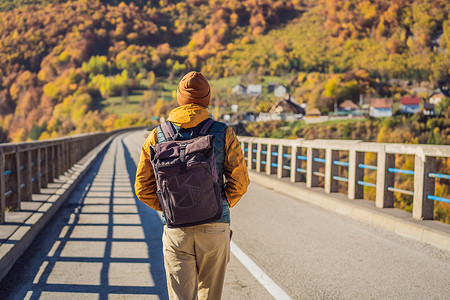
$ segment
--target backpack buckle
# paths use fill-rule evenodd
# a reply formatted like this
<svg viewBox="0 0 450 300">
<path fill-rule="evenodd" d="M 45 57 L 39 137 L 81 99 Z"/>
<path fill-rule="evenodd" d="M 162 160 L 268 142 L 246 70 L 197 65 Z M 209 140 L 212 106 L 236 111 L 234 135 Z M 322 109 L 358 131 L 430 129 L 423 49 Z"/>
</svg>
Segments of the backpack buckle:
<svg viewBox="0 0 450 300">
<path fill-rule="evenodd" d="M 181 173 L 185 173 L 186 171 L 187 165 L 186 158 L 186 154 L 185 154 L 187 143 L 182 143 L 184 144 L 180 144 L 180 169 Z"/>
</svg>

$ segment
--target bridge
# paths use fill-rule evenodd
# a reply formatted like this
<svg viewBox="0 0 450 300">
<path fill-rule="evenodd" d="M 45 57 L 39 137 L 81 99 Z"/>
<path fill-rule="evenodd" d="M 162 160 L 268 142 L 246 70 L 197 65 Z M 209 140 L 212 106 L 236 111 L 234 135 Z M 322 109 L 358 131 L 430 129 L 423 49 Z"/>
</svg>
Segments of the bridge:
<svg viewBox="0 0 450 300">
<path fill-rule="evenodd" d="M 450 157 L 450 147 L 365 143 L 358 141 L 292 140 L 239 137 L 250 171 L 251 184 L 248 192 L 231 212 L 231 226 L 233 230 L 232 254 L 225 281 L 223 299 L 447 299 L 450 279 L 450 226 L 433 220 L 434 201 L 449 201 L 435 194 L 435 179 L 449 180 L 449 175 L 438 173 L 437 159 Z M 136 165 L 147 130 L 139 129 L 90 134 L 39 142 L 0 145 L 0 299 L 167 299 L 162 254 L 161 234 L 163 229 L 160 215 L 140 202 L 133 193 Z M 413 197 L 412 213 L 393 208 L 393 193 L 403 193 Z M 414 158 L 414 168 L 410 170 L 397 169 L 394 162 L 403 155 Z M 414 178 L 414 190 L 405 190 L 398 187 L 398 174 Z M 365 190 L 375 192 L 375 201 L 364 200 Z M 368 154 L 376 158 L 374 165 L 366 163 Z"/>
</svg>

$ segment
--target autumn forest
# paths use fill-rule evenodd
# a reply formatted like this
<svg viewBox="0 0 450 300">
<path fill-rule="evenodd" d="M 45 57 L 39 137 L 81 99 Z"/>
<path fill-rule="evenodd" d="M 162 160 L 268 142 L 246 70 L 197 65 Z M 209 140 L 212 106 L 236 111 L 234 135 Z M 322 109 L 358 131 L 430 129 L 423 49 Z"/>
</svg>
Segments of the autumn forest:
<svg viewBox="0 0 450 300">
<path fill-rule="evenodd" d="M 200 70 L 211 79 L 252 73 L 289 77 L 292 90 L 301 101 L 324 112 L 330 111 L 330 97 L 343 98 L 366 92 L 391 93 L 396 91 L 383 90 L 383 82 L 393 78 L 436 83 L 448 79 L 450 63 L 450 28 L 449 17 L 450 5 L 448 1 L 377 0 L 371 1 L 296 0 L 292 1 L 278 0 L 221 1 L 217 0 L 159 1 L 15 1 L 0 1 L 0 32 L 1 36 L 0 59 L 0 140 L 4 142 L 51 138 L 70 134 L 152 123 L 146 109 L 119 116 L 101 109 L 101 100 L 109 97 L 124 95 L 137 88 L 149 87 L 161 78 L 178 78 L 188 70 Z M 332 82 L 336 87 L 333 91 L 325 90 Z"/>
</svg>

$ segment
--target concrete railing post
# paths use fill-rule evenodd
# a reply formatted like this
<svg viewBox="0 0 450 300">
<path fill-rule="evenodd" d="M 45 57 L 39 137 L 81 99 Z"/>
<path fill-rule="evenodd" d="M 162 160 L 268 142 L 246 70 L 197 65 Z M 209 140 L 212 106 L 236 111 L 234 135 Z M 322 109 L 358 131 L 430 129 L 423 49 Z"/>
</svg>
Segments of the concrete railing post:
<svg viewBox="0 0 450 300">
<path fill-rule="evenodd" d="M 395 174 L 387 171 L 391 168 L 395 167 L 395 154 L 390 154 L 380 150 L 377 154 L 377 171 L 376 194 L 376 207 L 381 208 L 388 208 L 393 207 L 394 199 L 393 192 L 389 191 L 388 188 L 390 186 L 394 186 Z"/>
<path fill-rule="evenodd" d="M 360 152 L 353 149 L 349 150 L 349 156 L 348 179 L 348 199 L 362 199 L 364 196 L 364 187 L 358 184 L 358 181 L 364 181 L 364 169 L 359 167 L 360 164 L 364 164 L 364 160 L 365 154 L 364 152 Z"/>
<path fill-rule="evenodd" d="M 272 144 L 268 143 L 267 145 L 266 152 L 266 166 L 265 171 L 267 175 L 271 175 L 272 173 Z"/>
<path fill-rule="evenodd" d="M 284 156 L 286 155 L 288 151 L 287 152 L 288 147 L 281 144 L 280 143 L 278 150 L 278 170 L 277 174 L 278 178 L 289 177 L 290 177 L 290 170 L 285 169 L 284 166 L 287 166 L 289 161 L 290 160 L 286 157 Z"/>
<path fill-rule="evenodd" d="M 318 167 L 318 163 L 313 160 L 316 157 L 318 157 L 319 151 L 318 149 L 315 149 L 310 146 L 307 149 L 307 177 L 306 184 L 308 188 L 315 187 L 319 186 L 318 185 L 318 177 L 313 173 L 317 171 L 318 171 L 319 165 Z"/>
<path fill-rule="evenodd" d="M 291 148 L 291 163 L 290 168 L 291 166 L 290 175 L 290 181 L 293 183 L 299 181 L 299 173 L 297 172 L 298 164 L 297 156 L 299 151 L 299 147 L 297 145 L 293 145 Z"/>
<path fill-rule="evenodd" d="M 40 180 L 41 186 L 39 187 L 43 188 L 47 187 L 48 183 L 48 165 L 47 161 L 48 157 L 48 148 L 46 144 L 44 144 L 39 148 L 41 158 L 39 163 L 40 165 L 40 173 L 39 177 L 41 178 L 41 182 Z"/>
<path fill-rule="evenodd" d="M 0 148 L 0 224 L 4 223 L 5 221 L 6 200 L 5 197 L 5 182 L 6 178 L 5 173 L 5 161 L 4 156 L 3 149 Z"/>
<path fill-rule="evenodd" d="M 32 184 L 31 182 L 32 188 L 32 193 L 38 193 L 40 192 L 41 184 L 41 175 L 40 177 L 41 171 L 41 165 L 40 161 L 41 157 L 40 152 L 40 146 L 36 144 L 32 146 L 36 148 L 29 152 L 31 153 L 32 169 L 31 175 L 32 179 Z"/>
<path fill-rule="evenodd" d="M 15 180 L 13 188 L 13 195 L 11 203 L 11 208 L 14 212 L 15 211 L 19 210 L 20 208 L 21 197 L 22 191 L 20 187 L 21 183 L 21 167 L 20 169 L 21 164 L 21 160 L 18 146 L 16 146 L 15 159 L 16 162 L 14 171 L 15 175 Z"/>
<path fill-rule="evenodd" d="M 339 169 L 338 166 L 333 164 L 333 161 L 338 161 L 339 159 L 339 151 L 333 150 L 330 148 L 326 148 L 326 152 L 325 173 L 325 178 L 324 189 L 326 193 L 338 192 L 338 182 L 332 178 L 335 176 L 338 176 Z"/>
<path fill-rule="evenodd" d="M 427 199 L 427 195 L 434 195 L 435 191 L 435 179 L 428 176 L 429 173 L 435 172 L 436 168 L 436 158 L 428 156 L 421 156 L 417 154 L 415 156 L 414 179 L 413 214 L 413 218 L 417 219 L 430 220 L 434 219 L 434 201 Z"/>
<path fill-rule="evenodd" d="M 56 146 L 52 143 L 51 142 L 50 146 L 47 151 L 48 155 L 47 165 L 48 167 L 48 183 L 52 183 L 57 176 L 57 173 L 59 161 L 57 155 L 57 150 Z"/>
<path fill-rule="evenodd" d="M 256 161 L 256 172 L 261 172 L 261 159 L 262 145 L 259 141 L 257 144 Z"/>
<path fill-rule="evenodd" d="M 277 166 L 278 164 L 277 173 L 277 178 L 282 178 L 284 174 L 283 172 L 284 158 L 284 146 L 281 144 L 279 144 L 278 147 Z"/>
<path fill-rule="evenodd" d="M 22 180 L 21 185 L 20 187 L 22 191 L 21 196 L 21 201 L 31 201 L 32 199 L 32 163 L 31 150 L 28 144 L 23 146 L 25 148 L 23 152 L 22 151 L 22 156 L 23 160 L 21 159 L 22 176 Z"/>
</svg>

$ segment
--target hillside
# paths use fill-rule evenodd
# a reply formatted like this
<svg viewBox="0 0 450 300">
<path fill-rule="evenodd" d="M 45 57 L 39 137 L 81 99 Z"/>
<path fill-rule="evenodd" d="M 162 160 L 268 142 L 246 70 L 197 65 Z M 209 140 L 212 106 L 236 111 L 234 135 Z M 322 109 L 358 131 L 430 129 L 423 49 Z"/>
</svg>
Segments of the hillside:
<svg viewBox="0 0 450 300">
<path fill-rule="evenodd" d="M 171 93 L 161 89 L 160 81 L 179 77 L 190 69 L 200 70 L 210 79 L 249 74 L 284 76 L 298 100 L 326 112 L 332 109 L 333 102 L 356 97 L 361 93 L 374 93 L 396 97 L 408 91 L 384 84 L 391 78 L 430 82 L 435 87 L 439 81 L 449 82 L 450 56 L 450 24 L 449 20 L 450 2 L 443 0 L 433 1 L 429 0 L 417 1 L 407 0 L 387 1 L 277 0 L 220 1 L 190 0 L 182 2 L 168 0 L 152 1 L 80 1 L 0 1 L 0 76 L 0 141 L 15 141 L 62 136 L 82 132 L 113 129 L 117 127 L 151 123 L 150 116 L 156 117 L 167 112 L 173 104 L 160 98 L 161 93 Z M 136 111 L 120 115 L 103 108 L 105 99 L 129 101 L 128 94 L 143 95 L 141 101 L 132 99 Z"/>
</svg>

